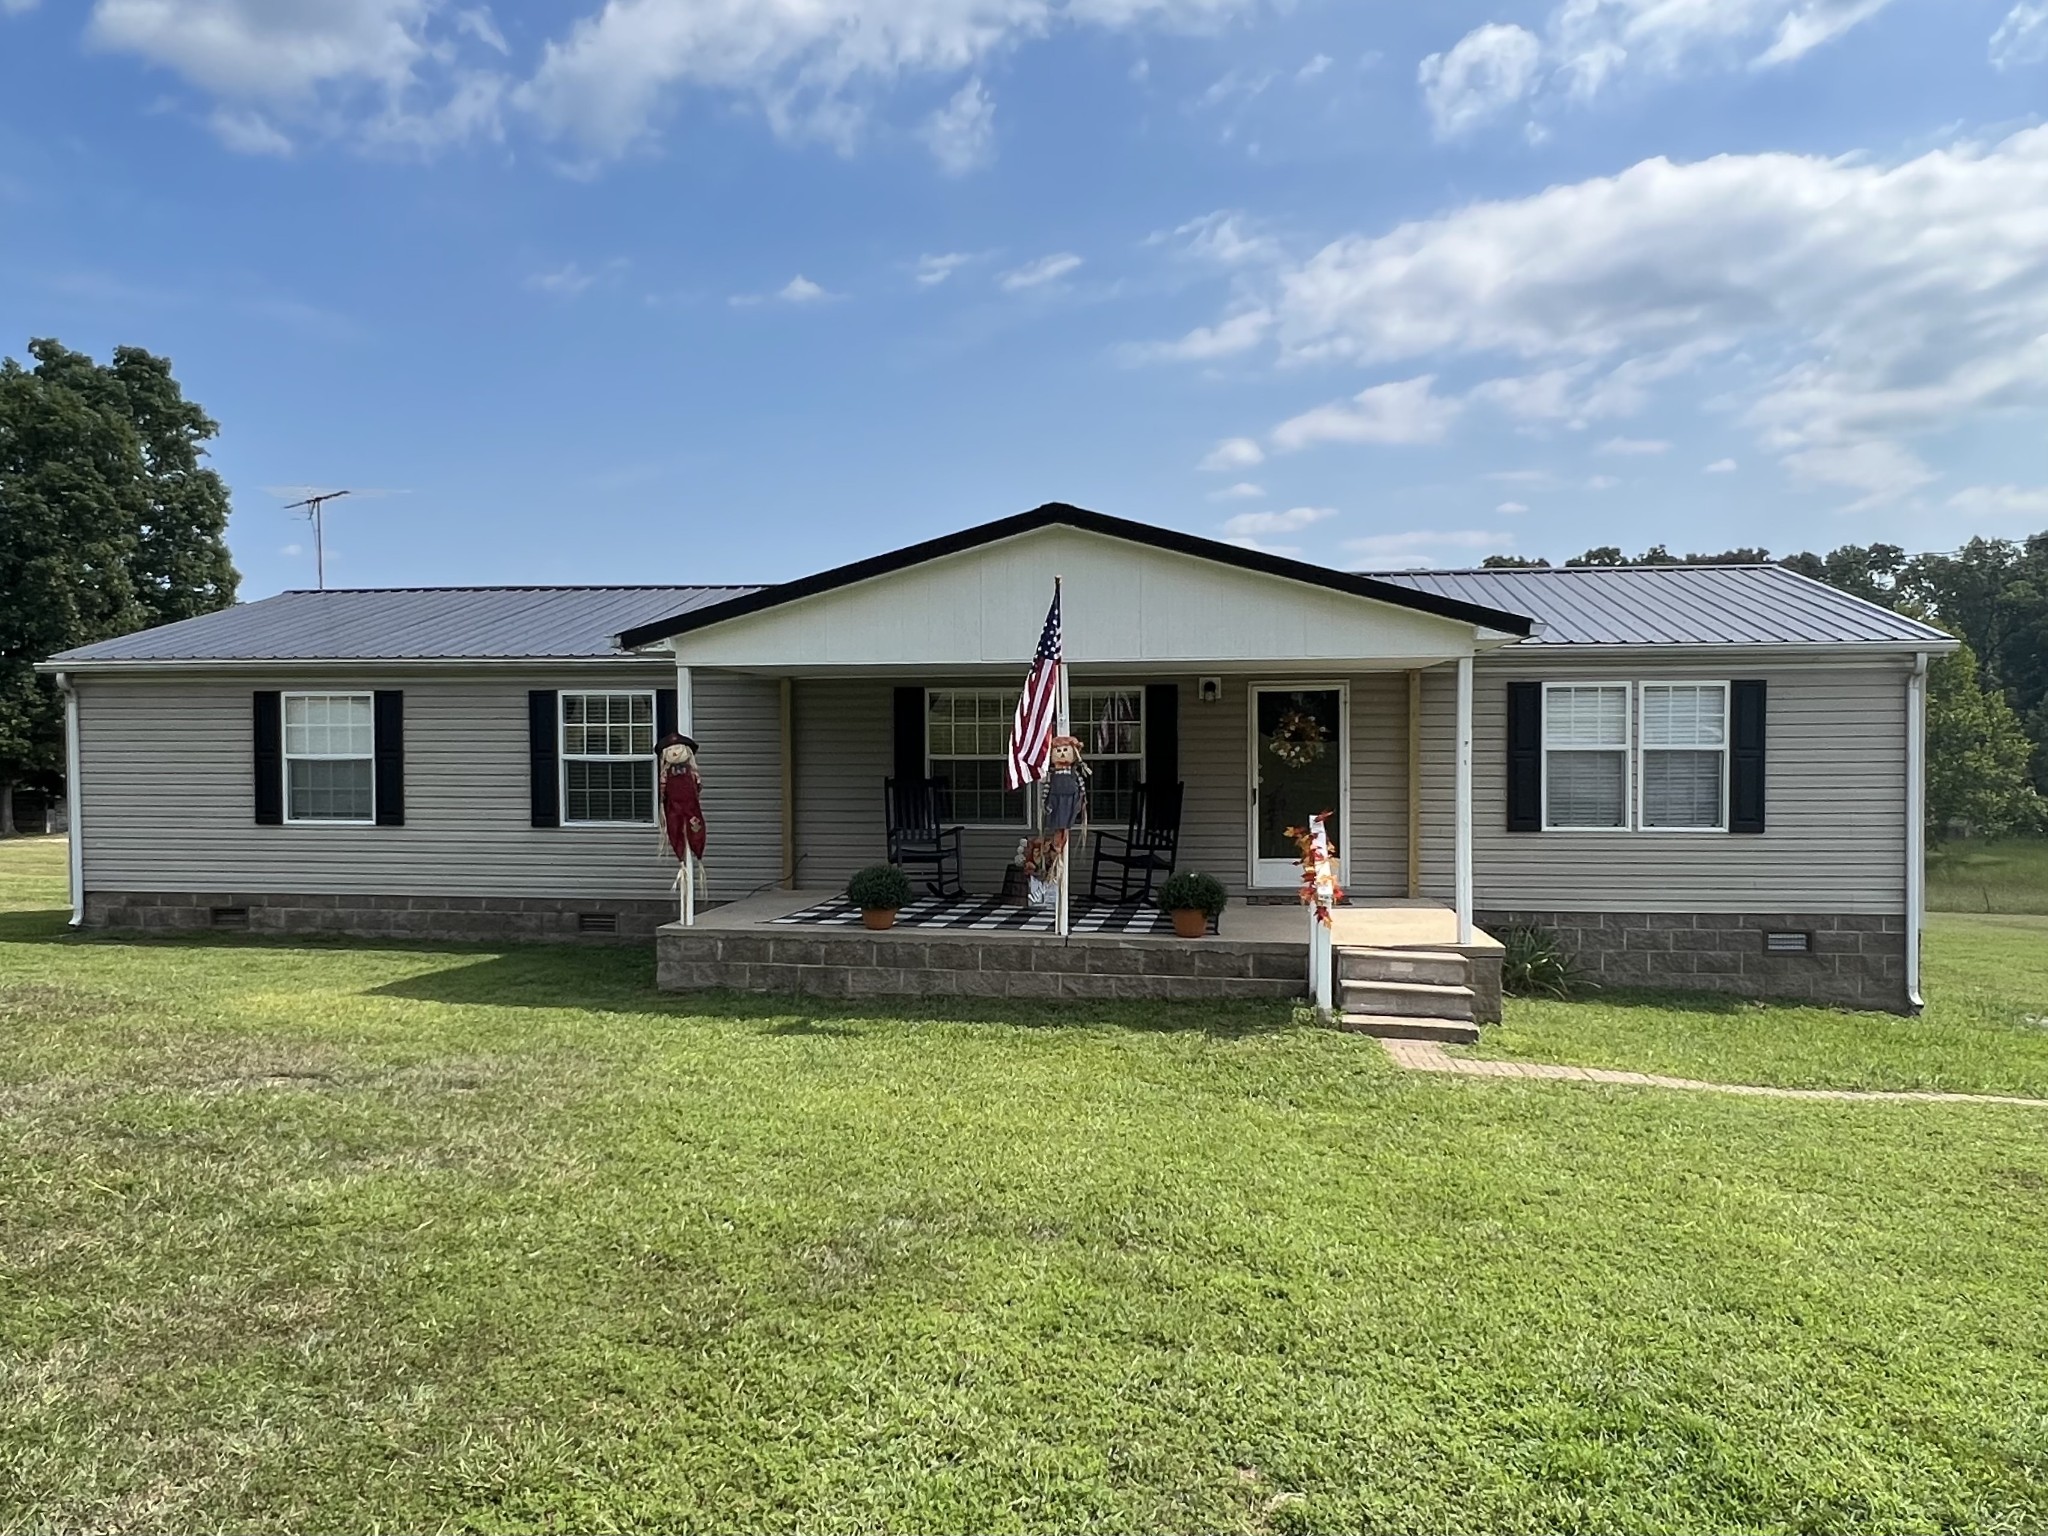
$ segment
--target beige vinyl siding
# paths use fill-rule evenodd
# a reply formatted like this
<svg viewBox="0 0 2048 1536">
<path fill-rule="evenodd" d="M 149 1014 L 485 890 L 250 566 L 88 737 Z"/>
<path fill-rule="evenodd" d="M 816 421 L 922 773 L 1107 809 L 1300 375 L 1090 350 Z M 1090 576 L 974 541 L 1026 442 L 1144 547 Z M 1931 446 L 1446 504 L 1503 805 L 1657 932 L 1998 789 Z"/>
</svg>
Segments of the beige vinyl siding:
<svg viewBox="0 0 2048 1536">
<path fill-rule="evenodd" d="M 1550 658 L 1526 654 L 1480 662 L 1475 670 L 1474 749 L 1474 869 L 1476 905 L 1480 910 L 1810 912 L 1893 915 L 1904 911 L 1905 666 L 1872 664 L 1757 666 L 1720 658 L 1619 662 L 1591 658 Z M 1727 680 L 1760 677 L 1769 683 L 1766 762 L 1767 832 L 1757 835 L 1702 832 L 1505 832 L 1505 711 L 1507 681 Z M 1424 894 L 1451 899 L 1455 673 L 1443 666 L 1424 672 Z"/>
<path fill-rule="evenodd" d="M 528 690 L 673 687 L 672 668 L 619 664 L 430 672 L 369 669 L 226 675 L 164 672 L 79 678 L 85 880 L 88 890 L 454 895 L 655 899 L 671 891 L 676 865 L 656 827 L 535 828 L 530 825 Z M 406 826 L 255 826 L 252 793 L 252 692 L 303 688 L 330 691 L 404 691 Z M 713 898 L 730 900 L 780 873 L 779 723 L 773 684 L 729 675 L 698 674 L 695 687 L 698 733 L 703 742 L 709 873 Z"/>
</svg>

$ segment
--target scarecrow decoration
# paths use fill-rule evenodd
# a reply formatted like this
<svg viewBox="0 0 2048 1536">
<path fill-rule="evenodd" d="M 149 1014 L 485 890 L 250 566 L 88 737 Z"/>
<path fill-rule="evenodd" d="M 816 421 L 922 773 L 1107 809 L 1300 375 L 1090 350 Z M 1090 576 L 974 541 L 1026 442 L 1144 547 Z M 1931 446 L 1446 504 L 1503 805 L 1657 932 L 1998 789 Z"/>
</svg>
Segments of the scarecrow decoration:
<svg viewBox="0 0 2048 1536">
<path fill-rule="evenodd" d="M 662 739 L 658 751 L 659 797 L 667 843 L 682 866 L 678 879 L 687 879 L 694 863 L 700 868 L 707 837 L 701 802 L 702 784 L 696 761 L 698 748 L 695 739 L 673 732 Z"/>
<path fill-rule="evenodd" d="M 1069 832 L 1078 827 L 1085 835 L 1087 818 L 1089 770 L 1082 759 L 1083 744 L 1077 737 L 1062 734 L 1051 737 L 1045 795 L 1045 827 L 1058 849 L 1066 846 Z"/>
</svg>

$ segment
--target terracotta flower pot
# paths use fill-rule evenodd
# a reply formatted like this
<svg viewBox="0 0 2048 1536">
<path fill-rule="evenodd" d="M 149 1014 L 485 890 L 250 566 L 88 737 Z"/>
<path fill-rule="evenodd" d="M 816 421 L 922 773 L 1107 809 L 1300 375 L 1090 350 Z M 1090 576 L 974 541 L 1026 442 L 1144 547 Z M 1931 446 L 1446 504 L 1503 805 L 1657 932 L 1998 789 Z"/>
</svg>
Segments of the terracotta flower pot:
<svg viewBox="0 0 2048 1536">
<path fill-rule="evenodd" d="M 1171 915 L 1175 933 L 1179 937 L 1186 939 L 1198 939 L 1206 936 L 1208 923 L 1207 914 L 1199 908 L 1175 909 Z"/>
<path fill-rule="evenodd" d="M 862 918 L 865 928 L 874 931 L 882 931 L 890 929 L 896 924 L 897 909 L 884 909 L 882 910 L 863 910 Z"/>
</svg>

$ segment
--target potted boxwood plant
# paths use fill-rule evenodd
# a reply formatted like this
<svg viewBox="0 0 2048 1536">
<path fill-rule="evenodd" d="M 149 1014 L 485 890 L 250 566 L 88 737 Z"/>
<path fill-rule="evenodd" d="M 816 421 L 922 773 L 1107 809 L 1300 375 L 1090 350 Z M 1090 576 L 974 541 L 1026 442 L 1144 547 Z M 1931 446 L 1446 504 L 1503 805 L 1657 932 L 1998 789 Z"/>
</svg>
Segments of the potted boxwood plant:
<svg viewBox="0 0 2048 1536">
<path fill-rule="evenodd" d="M 1222 882 L 1209 875 L 1198 873 L 1177 873 L 1169 878 L 1161 888 L 1160 906 L 1171 914 L 1176 934 L 1183 938 L 1199 938 L 1206 935 L 1209 920 L 1220 915 L 1229 900 Z"/>
<path fill-rule="evenodd" d="M 898 910 L 911 900 L 912 888 L 908 878 L 899 868 L 884 864 L 863 868 L 851 878 L 847 890 L 848 898 L 861 909 L 864 924 L 868 929 L 878 931 L 893 928 Z"/>
</svg>

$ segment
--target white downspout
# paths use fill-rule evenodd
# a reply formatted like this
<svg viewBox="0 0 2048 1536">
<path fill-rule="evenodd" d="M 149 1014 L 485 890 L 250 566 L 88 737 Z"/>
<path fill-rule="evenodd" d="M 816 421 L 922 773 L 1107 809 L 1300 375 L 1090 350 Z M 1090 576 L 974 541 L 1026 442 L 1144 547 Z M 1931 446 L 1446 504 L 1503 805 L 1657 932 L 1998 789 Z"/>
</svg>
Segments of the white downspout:
<svg viewBox="0 0 2048 1536">
<path fill-rule="evenodd" d="M 69 892 L 72 906 L 71 928 L 82 928 L 85 918 L 85 889 L 83 864 L 82 785 L 78 695 L 69 674 L 57 673 L 54 681 L 65 697 L 66 741 L 66 794 Z"/>
<path fill-rule="evenodd" d="M 1473 744 L 1474 660 L 1470 654 L 1457 658 L 1456 693 L 1455 817 L 1454 828 L 1454 892 L 1459 946 L 1470 946 L 1474 943 L 1473 880 Z"/>
<path fill-rule="evenodd" d="M 1925 1008 L 1921 985 L 1921 947 L 1925 917 L 1926 733 L 1928 671 L 1929 657 L 1925 652 L 1916 654 L 1907 685 L 1907 732 L 1905 978 L 1908 1005 L 1917 1011 Z"/>
</svg>

